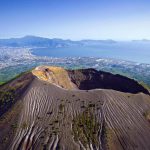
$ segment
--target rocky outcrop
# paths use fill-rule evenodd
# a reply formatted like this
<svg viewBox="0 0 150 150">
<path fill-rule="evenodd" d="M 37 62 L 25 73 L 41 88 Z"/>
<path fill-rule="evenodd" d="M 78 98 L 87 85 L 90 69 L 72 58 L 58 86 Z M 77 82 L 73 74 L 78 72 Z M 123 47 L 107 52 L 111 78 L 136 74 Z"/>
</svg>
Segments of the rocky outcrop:
<svg viewBox="0 0 150 150">
<path fill-rule="evenodd" d="M 71 82 L 71 81 L 68 75 L 68 73 L 65 69 L 61 67 L 47 66 L 40 66 L 38 67 L 37 67 L 33 70 L 32 71 L 33 75 L 40 79 L 41 80 L 45 81 L 49 83 L 55 84 L 55 85 L 65 89 L 73 89 L 77 87 Z"/>
</svg>

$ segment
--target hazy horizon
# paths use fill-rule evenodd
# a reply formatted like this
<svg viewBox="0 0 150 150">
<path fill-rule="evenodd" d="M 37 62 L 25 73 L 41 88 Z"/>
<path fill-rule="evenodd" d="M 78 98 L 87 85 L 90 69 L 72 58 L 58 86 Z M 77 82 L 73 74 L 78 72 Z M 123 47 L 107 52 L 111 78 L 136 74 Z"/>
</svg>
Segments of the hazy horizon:
<svg viewBox="0 0 150 150">
<path fill-rule="evenodd" d="M 12 39 L 18 39 L 28 37 L 36 37 L 40 38 L 55 39 L 68 40 L 75 41 L 90 40 L 96 40 L 94 41 L 99 40 L 105 40 L 103 41 L 107 40 L 106 41 L 108 40 L 124 42 L 137 41 L 150 41 L 150 38 L 148 39 L 143 38 L 139 39 L 113 39 L 109 38 L 103 39 L 105 38 L 97 39 L 92 38 L 94 39 L 90 38 L 92 39 L 88 38 L 74 39 L 68 38 L 54 37 L 48 37 L 36 35 L 27 35 L 29 34 L 21 36 L 13 37 L 0 37 L 0 40 L 4 40 L 7 39 L 5 40 L 9 39 L 7 40 Z"/>
</svg>

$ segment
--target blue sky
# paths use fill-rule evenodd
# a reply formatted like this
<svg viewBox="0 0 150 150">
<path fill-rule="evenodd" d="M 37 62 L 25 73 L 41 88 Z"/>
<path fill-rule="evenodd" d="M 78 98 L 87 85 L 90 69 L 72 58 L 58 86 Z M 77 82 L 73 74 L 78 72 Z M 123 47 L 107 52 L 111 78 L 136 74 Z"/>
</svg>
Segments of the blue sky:
<svg viewBox="0 0 150 150">
<path fill-rule="evenodd" d="M 120 40 L 143 39 L 150 39 L 150 0 L 0 0 L 0 38 L 21 37 L 27 35 L 32 35 L 53 38 L 74 39 L 72 40 L 87 39 L 114 39 Z"/>
</svg>

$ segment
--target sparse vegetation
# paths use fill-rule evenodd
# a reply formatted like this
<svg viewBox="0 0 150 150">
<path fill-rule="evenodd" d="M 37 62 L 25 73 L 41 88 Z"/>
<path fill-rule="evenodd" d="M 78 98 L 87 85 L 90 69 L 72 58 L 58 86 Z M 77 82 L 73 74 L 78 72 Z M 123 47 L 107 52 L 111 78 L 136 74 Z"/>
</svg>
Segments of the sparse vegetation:
<svg viewBox="0 0 150 150">
<path fill-rule="evenodd" d="M 65 106 L 62 104 L 59 105 L 59 110 L 62 112 L 63 111 Z"/>
<path fill-rule="evenodd" d="M 80 107 L 83 109 L 86 107 L 83 105 Z"/>
<path fill-rule="evenodd" d="M 95 104 L 89 104 L 88 107 L 95 107 Z"/>
<path fill-rule="evenodd" d="M 6 107 L 8 103 L 13 103 L 15 99 L 15 88 L 10 88 L 6 90 L 1 90 L 0 93 L 0 106 L 1 110 L 5 105 Z"/>
<path fill-rule="evenodd" d="M 13 79 L 4 84 L 0 86 L 0 115 L 2 115 L 4 113 L 15 104 L 15 103 L 21 96 L 30 82 L 33 78 L 33 76 L 29 73 L 30 74 L 24 73 L 23 73 L 19 75 Z"/>
<path fill-rule="evenodd" d="M 46 113 L 49 115 L 52 115 L 52 111 Z"/>
<path fill-rule="evenodd" d="M 109 128 L 108 127 L 106 123 L 104 121 L 103 128 L 102 134 L 104 135 L 102 135 L 103 137 L 102 136 L 103 140 L 102 138 L 105 148 L 107 149 L 111 149 L 111 148 L 113 144 L 113 130 Z"/>
<path fill-rule="evenodd" d="M 54 123 L 59 123 L 59 121 L 57 120 L 55 120 Z"/>
<path fill-rule="evenodd" d="M 100 107 L 97 107 L 97 110 L 100 110 Z"/>
<path fill-rule="evenodd" d="M 22 129 L 26 129 L 28 126 L 27 122 L 23 122 L 21 126 Z"/>
<path fill-rule="evenodd" d="M 75 141 L 81 141 L 84 146 L 86 147 L 88 145 L 92 144 L 97 146 L 98 144 L 98 138 L 99 124 L 96 119 L 96 118 L 92 112 L 88 109 L 86 110 L 82 113 L 77 116 L 77 117 L 73 119 L 73 133 Z"/>
<path fill-rule="evenodd" d="M 13 124 L 10 126 L 14 129 L 16 129 L 18 127 L 16 123 L 14 124 Z"/>
</svg>

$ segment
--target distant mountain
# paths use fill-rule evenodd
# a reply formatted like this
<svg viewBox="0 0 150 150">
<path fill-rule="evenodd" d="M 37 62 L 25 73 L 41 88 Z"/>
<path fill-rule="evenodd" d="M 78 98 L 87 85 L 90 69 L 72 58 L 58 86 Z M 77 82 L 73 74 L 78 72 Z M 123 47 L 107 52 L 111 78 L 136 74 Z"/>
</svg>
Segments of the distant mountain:
<svg viewBox="0 0 150 150">
<path fill-rule="evenodd" d="M 28 46 L 43 47 L 48 47 L 57 46 L 59 44 L 63 44 L 67 41 L 64 41 L 60 39 L 51 39 L 39 37 L 31 36 L 26 36 L 22 38 L 17 38 L 5 39 L 1 39 L 0 42 L 0 46 L 10 46 L 17 47 L 15 46 L 19 47 Z"/>
<path fill-rule="evenodd" d="M 0 46 L 20 47 L 44 47 L 57 48 L 62 47 L 79 46 L 112 46 L 112 44 L 123 45 L 131 45 L 132 43 L 136 44 L 135 43 L 139 44 L 140 43 L 144 43 L 150 44 L 150 40 L 146 39 L 138 40 L 126 41 L 115 41 L 111 39 L 105 40 L 94 40 L 88 39 L 77 41 L 69 40 L 69 39 L 67 40 L 56 38 L 51 39 L 42 37 L 32 36 L 24 36 L 26 37 L 19 38 L 1 39 L 0 40 Z"/>
<path fill-rule="evenodd" d="M 2 39 L 0 39 L 0 46 L 4 46 L 19 47 L 29 46 L 38 47 L 60 47 L 77 46 L 95 45 L 106 44 L 111 44 L 116 42 L 112 40 L 87 40 L 75 41 L 59 39 L 56 38 L 52 39 L 40 37 L 32 36 L 24 36 L 26 37 L 18 38 Z"/>
</svg>

